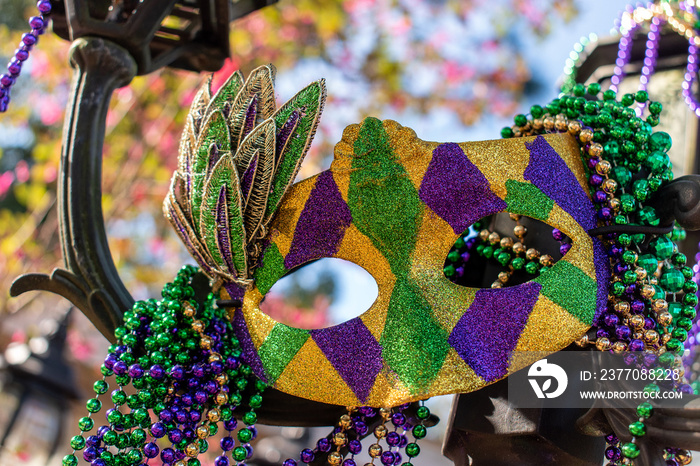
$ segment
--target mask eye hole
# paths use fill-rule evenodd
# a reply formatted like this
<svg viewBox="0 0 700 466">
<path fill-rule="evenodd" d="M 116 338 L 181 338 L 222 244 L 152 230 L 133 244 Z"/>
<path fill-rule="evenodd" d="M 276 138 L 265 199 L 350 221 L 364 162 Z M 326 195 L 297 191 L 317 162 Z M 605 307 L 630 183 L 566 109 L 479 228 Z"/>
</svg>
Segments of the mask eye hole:
<svg viewBox="0 0 700 466">
<path fill-rule="evenodd" d="M 477 288 L 497 288 L 518 285 L 531 280 L 547 270 L 571 249 L 571 240 L 560 231 L 536 219 L 514 214 L 502 213 L 483 218 L 475 223 L 458 238 L 446 257 L 443 271 L 446 278 L 461 286 Z"/>
<path fill-rule="evenodd" d="M 296 328 L 309 329 L 317 329 L 336 325 L 356 317 L 367 311 L 376 300 L 378 295 L 378 288 L 375 279 L 363 268 L 351 262 L 337 258 L 323 258 L 293 269 L 271 287 L 260 304 L 259 309 L 277 321 Z"/>
</svg>

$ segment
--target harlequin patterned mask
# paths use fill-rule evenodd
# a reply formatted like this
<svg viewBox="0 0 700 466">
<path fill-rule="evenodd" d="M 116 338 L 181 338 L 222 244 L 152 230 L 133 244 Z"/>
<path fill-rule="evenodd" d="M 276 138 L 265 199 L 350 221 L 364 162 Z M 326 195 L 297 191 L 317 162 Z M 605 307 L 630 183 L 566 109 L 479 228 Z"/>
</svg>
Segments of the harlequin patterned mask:
<svg viewBox="0 0 700 466">
<path fill-rule="evenodd" d="M 513 351 L 553 352 L 562 349 L 586 332 L 607 300 L 608 268 L 601 243 L 586 232 L 595 227 L 595 209 L 587 194 L 586 179 L 578 143 L 568 134 L 458 144 L 425 142 L 397 123 L 369 118 L 346 129 L 330 170 L 290 186 L 313 134 L 325 95 L 322 82 L 314 83 L 276 112 L 272 104 L 271 67 L 257 69 L 244 85 L 240 75 L 235 76 L 212 98 L 206 86 L 196 99 L 181 147 L 180 162 L 164 211 L 203 270 L 243 303 L 232 315 L 245 360 L 260 378 L 281 391 L 317 401 L 348 406 L 368 405 L 388 407 L 436 395 L 471 391 L 496 381 L 534 361 L 512 358 Z M 448 280 L 443 274 L 444 259 L 457 238 L 477 220 L 502 211 L 532 217 L 564 232 L 572 241 L 572 249 L 550 269 L 528 283 L 500 289 L 479 289 L 460 286 Z M 325 257 L 345 259 L 361 266 L 377 280 L 379 297 L 361 316 L 329 328 L 304 331 L 278 322 L 261 312 L 258 305 L 275 282 L 297 266 Z"/>
</svg>

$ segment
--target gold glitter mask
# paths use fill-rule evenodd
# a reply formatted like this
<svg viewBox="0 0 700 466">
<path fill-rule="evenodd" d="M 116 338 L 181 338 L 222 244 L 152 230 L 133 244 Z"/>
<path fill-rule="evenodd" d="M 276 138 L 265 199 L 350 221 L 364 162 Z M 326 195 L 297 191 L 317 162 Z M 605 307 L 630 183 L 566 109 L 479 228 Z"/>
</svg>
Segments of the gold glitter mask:
<svg viewBox="0 0 700 466">
<path fill-rule="evenodd" d="M 595 209 L 587 193 L 586 179 L 577 142 L 568 133 L 534 137 L 458 144 L 426 142 L 395 122 L 369 118 L 346 129 L 330 170 L 293 185 L 281 202 L 271 224 L 250 283 L 240 284 L 245 291 L 242 308 L 234 313 L 234 325 L 246 360 L 260 378 L 284 392 L 317 401 L 342 405 L 392 406 L 436 395 L 472 391 L 496 381 L 532 362 L 511 358 L 513 351 L 558 351 L 587 331 L 606 298 L 609 279 L 605 253 L 599 241 L 586 233 L 595 226 Z M 500 289 L 479 289 L 460 286 L 447 279 L 443 272 L 445 258 L 458 236 L 479 219 L 503 211 L 532 217 L 564 232 L 573 242 L 567 255 L 531 282 Z M 296 329 L 273 320 L 259 310 L 259 303 L 275 282 L 295 267 L 323 257 L 341 258 L 362 266 L 374 277 L 380 289 L 375 303 L 361 316 L 330 328 L 310 330 Z"/>
</svg>

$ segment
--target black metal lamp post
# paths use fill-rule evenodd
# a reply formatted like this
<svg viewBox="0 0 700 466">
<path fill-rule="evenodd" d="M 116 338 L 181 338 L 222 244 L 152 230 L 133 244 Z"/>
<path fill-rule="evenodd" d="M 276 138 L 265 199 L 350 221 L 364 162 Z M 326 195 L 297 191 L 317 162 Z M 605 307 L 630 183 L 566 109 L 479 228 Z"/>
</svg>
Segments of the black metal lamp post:
<svg viewBox="0 0 700 466">
<path fill-rule="evenodd" d="M 46 349 L 40 354 L 32 353 L 26 345 L 19 345 L 8 349 L 0 360 L 0 465 L 21 464 L 25 466 L 44 466 L 49 464 L 65 435 L 64 426 L 69 417 L 71 403 L 81 397 L 77 389 L 72 369 L 64 357 L 69 311 L 58 324 L 57 330 L 51 335 L 42 337 Z"/>
<path fill-rule="evenodd" d="M 198 71 L 214 71 L 220 68 L 229 53 L 228 35 L 230 22 L 277 0 L 66 0 L 52 2 L 52 18 L 57 35 L 73 42 L 70 54 L 74 75 L 70 101 L 65 118 L 58 190 L 59 230 L 65 269 L 57 268 L 51 274 L 29 273 L 16 279 L 9 292 L 13 296 L 35 290 L 51 291 L 68 299 L 85 314 L 107 339 L 114 342 L 114 329 L 119 326 L 124 312 L 132 307 L 134 300 L 125 287 L 115 267 L 106 237 L 101 202 L 102 154 L 108 105 L 114 89 L 127 85 L 136 74 L 146 74 L 165 66 Z M 265 405 L 258 413 L 258 422 L 285 425 L 331 425 L 344 410 L 337 406 L 311 402 L 269 389 Z"/>
<path fill-rule="evenodd" d="M 272 3 L 277 0 L 246 0 L 234 2 L 230 0 L 67 0 L 52 2 L 54 29 L 59 36 L 72 41 L 70 60 L 75 71 L 70 101 L 65 119 L 59 181 L 59 226 L 65 269 L 56 269 L 49 275 L 32 273 L 18 278 L 11 287 L 11 295 L 16 296 L 29 290 L 44 290 L 56 293 L 68 299 L 82 311 L 105 337 L 114 342 L 113 334 L 125 310 L 130 308 L 134 301 L 118 274 L 111 255 L 105 233 L 101 202 L 102 151 L 108 105 L 114 89 L 127 85 L 136 74 L 146 74 L 165 66 L 201 71 L 217 71 L 229 55 L 228 31 L 230 21 Z"/>
</svg>

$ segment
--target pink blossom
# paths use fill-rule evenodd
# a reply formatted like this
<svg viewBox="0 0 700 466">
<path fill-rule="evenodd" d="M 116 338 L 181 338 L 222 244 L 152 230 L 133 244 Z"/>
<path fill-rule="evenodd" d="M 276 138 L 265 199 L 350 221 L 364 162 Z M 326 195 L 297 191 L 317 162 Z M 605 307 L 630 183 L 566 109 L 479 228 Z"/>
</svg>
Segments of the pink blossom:
<svg viewBox="0 0 700 466">
<path fill-rule="evenodd" d="M 5 196 L 12 184 L 14 180 L 14 175 L 12 171 L 8 171 L 0 175 L 0 198 Z"/>
<path fill-rule="evenodd" d="M 15 170 L 15 174 L 16 178 L 19 183 L 24 183 L 29 180 L 30 173 L 27 162 L 22 160 L 17 163 Z"/>
</svg>

